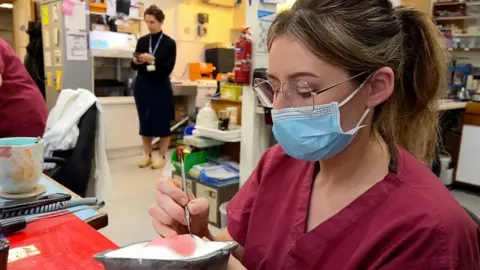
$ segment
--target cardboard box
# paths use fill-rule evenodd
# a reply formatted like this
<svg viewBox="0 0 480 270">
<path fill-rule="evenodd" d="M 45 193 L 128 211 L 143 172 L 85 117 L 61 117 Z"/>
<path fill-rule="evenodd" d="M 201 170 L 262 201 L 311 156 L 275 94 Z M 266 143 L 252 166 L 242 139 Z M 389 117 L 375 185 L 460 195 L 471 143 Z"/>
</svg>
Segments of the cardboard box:
<svg viewBox="0 0 480 270">
<path fill-rule="evenodd" d="M 110 31 L 110 27 L 107 25 L 98 24 L 92 23 L 92 31 Z"/>
<path fill-rule="evenodd" d="M 138 20 L 137 22 L 133 20 L 129 19 L 124 20 L 118 19 L 115 22 L 117 26 L 117 32 L 121 33 L 138 34 L 140 33 L 140 23 Z"/>
<path fill-rule="evenodd" d="M 175 121 L 179 121 L 188 116 L 188 110 L 187 105 L 183 104 L 175 104 Z"/>
<path fill-rule="evenodd" d="M 136 34 L 139 38 L 141 34 L 141 25 L 142 21 L 138 20 L 134 20 L 133 23 L 133 30 L 132 34 Z"/>
</svg>

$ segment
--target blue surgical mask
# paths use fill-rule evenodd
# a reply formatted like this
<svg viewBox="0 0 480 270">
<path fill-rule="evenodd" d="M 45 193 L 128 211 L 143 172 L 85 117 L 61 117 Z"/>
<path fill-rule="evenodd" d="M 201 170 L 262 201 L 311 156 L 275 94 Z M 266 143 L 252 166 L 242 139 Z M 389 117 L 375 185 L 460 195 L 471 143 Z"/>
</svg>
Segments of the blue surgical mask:
<svg viewBox="0 0 480 270">
<path fill-rule="evenodd" d="M 361 124 L 371 109 L 366 110 L 355 127 L 348 131 L 344 132 L 341 127 L 340 120 L 340 108 L 356 95 L 365 83 L 364 82 L 348 97 L 341 103 L 335 102 L 314 106 L 313 111 L 311 107 L 287 108 L 276 110 L 272 110 L 273 130 L 275 138 L 279 143 L 287 154 L 295 159 L 309 161 L 316 161 L 328 159 L 336 155 L 345 149 L 350 144 L 358 130 L 363 127 Z"/>
</svg>

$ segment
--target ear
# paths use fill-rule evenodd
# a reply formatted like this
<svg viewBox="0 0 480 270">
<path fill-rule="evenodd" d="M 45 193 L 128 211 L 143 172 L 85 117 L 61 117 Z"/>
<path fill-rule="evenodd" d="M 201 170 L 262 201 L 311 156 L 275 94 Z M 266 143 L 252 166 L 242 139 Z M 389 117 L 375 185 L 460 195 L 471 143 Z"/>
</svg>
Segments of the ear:
<svg viewBox="0 0 480 270">
<path fill-rule="evenodd" d="M 379 69 L 372 74 L 370 78 L 370 84 L 371 90 L 369 95 L 367 99 L 367 105 L 366 103 L 367 108 L 373 108 L 382 103 L 386 100 L 392 95 L 394 88 L 394 73 L 392 69 L 388 67 L 384 67 Z"/>
</svg>

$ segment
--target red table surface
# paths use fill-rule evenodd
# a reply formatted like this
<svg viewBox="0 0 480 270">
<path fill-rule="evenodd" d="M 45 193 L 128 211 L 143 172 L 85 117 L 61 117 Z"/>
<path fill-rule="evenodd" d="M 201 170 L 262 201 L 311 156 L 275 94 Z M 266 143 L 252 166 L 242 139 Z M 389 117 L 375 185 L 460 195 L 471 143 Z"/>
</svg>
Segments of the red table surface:
<svg viewBox="0 0 480 270">
<path fill-rule="evenodd" d="M 98 232 L 86 223 L 74 215 L 68 215 L 39 221 L 29 224 L 25 230 L 8 238 L 10 242 L 10 253 L 8 267 L 9 270 L 20 269 L 45 269 L 52 270 L 83 269 L 93 270 L 96 269 L 104 269 L 102 265 L 93 259 L 94 254 L 107 250 L 117 249 L 118 246 Z M 24 249 L 28 255 L 24 258 L 16 258 L 12 261 L 12 249 L 24 247 L 31 247 Z M 37 251 L 32 253 L 32 244 Z"/>
</svg>

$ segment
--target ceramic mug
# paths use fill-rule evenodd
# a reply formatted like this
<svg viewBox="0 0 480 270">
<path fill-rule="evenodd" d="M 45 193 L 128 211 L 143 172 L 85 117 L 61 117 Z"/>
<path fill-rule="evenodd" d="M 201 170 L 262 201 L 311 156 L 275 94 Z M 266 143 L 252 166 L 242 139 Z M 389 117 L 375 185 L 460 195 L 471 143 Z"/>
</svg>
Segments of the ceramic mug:
<svg viewBox="0 0 480 270">
<path fill-rule="evenodd" d="M 0 187 L 5 193 L 16 194 L 27 193 L 33 191 L 38 185 L 42 175 L 44 159 L 44 141 L 38 138 L 24 137 L 0 138 Z"/>
</svg>

